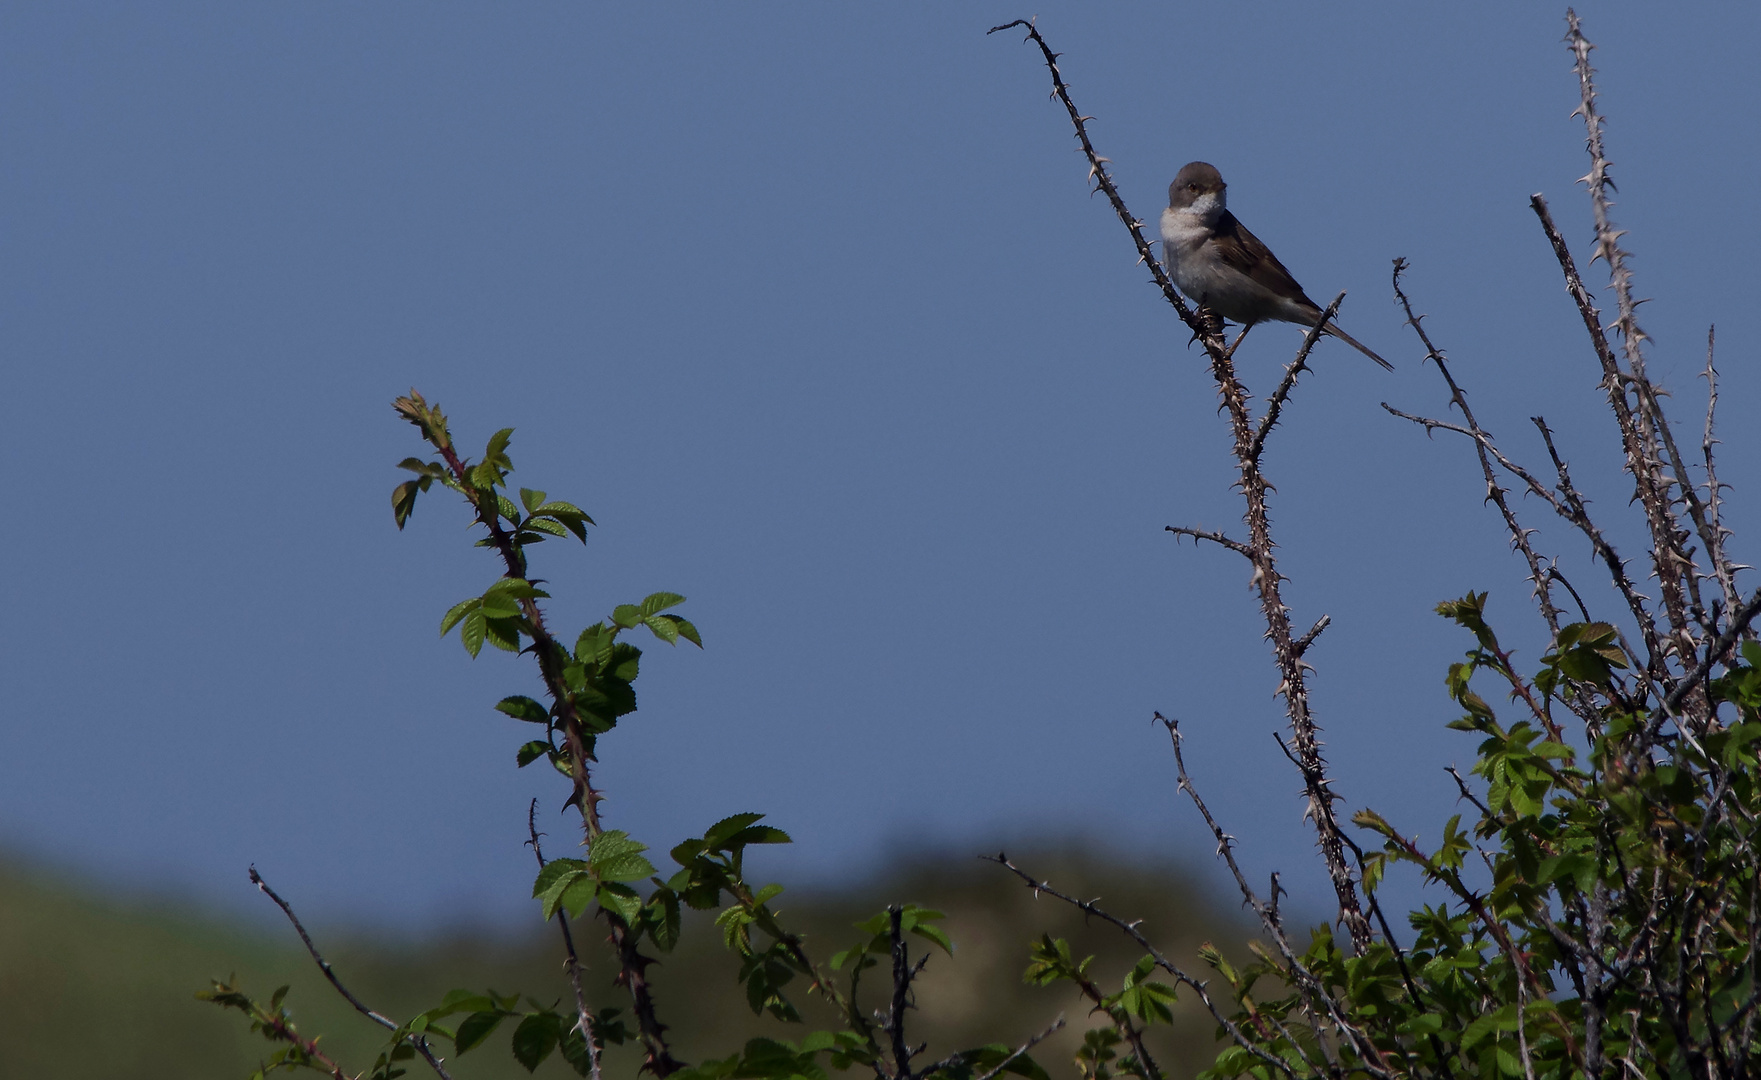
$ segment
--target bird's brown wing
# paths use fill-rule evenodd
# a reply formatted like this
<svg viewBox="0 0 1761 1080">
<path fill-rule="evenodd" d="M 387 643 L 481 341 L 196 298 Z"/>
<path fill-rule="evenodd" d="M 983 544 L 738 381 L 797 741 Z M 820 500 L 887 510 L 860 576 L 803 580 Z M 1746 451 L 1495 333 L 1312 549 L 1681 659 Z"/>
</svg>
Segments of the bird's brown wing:
<svg viewBox="0 0 1761 1080">
<path fill-rule="evenodd" d="M 1275 255 L 1230 212 L 1225 211 L 1216 226 L 1213 243 L 1218 254 L 1225 263 L 1279 296 L 1299 298 L 1302 303 L 1319 311 L 1319 306 L 1307 297 L 1300 285 Z"/>
</svg>

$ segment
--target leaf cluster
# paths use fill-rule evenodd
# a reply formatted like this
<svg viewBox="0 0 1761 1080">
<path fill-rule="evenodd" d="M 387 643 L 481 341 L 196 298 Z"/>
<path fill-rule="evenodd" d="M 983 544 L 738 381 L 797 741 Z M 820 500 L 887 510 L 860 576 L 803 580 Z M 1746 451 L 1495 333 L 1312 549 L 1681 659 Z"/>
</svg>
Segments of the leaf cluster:
<svg viewBox="0 0 1761 1080">
<path fill-rule="evenodd" d="M 1761 647 L 1747 641 L 1722 675 L 1708 682 L 1709 707 L 1723 719 L 1696 735 L 1685 728 L 1660 738 L 1664 707 L 1617 683 L 1626 664 L 1612 627 L 1591 621 L 1563 626 L 1535 673 L 1518 673 L 1484 618 L 1485 594 L 1471 595 L 1438 609 L 1474 634 L 1476 646 L 1447 673 L 1446 686 L 1463 713 L 1451 726 L 1481 736 L 1472 770 L 1484 786 L 1479 793 L 1462 787 L 1475 812 L 1452 816 L 1429 848 L 1368 809 L 1353 819 L 1381 839 L 1381 849 L 1361 855 L 1362 883 L 1372 901 L 1389 867 L 1405 863 L 1447 898 L 1409 913 L 1410 946 L 1382 939 L 1348 954 L 1322 926 L 1301 955 L 1274 956 L 1259 948 L 1257 963 L 1240 973 L 1209 956 L 1238 1002 L 1231 1022 L 1249 1037 L 1224 1050 L 1205 1078 L 1336 1075 L 1336 1069 L 1377 1075 L 1569 1080 L 1600 1060 L 1644 1077 L 1712 1076 L 1720 1053 L 1731 1068 L 1752 1053 L 1747 1033 L 1761 1001 L 1753 975 L 1761 894 L 1755 850 L 1761 807 Z M 1550 707 L 1568 702 L 1596 708 L 1588 754 L 1547 732 Z M 1525 716 L 1509 723 L 1471 684 L 1483 672 L 1502 682 Z M 1262 999 L 1252 989 L 1263 982 L 1277 989 Z"/>
</svg>

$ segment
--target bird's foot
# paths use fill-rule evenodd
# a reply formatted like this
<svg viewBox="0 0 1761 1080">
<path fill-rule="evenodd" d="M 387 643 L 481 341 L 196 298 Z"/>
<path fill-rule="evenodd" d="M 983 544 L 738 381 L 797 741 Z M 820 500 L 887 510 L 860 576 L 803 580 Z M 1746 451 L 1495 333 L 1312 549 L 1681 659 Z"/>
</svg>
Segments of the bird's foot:
<svg viewBox="0 0 1761 1080">
<path fill-rule="evenodd" d="M 1234 353 L 1245 338 L 1252 326 L 1244 326 L 1234 342 L 1228 346 L 1224 353 L 1225 359 L 1232 359 Z"/>
</svg>

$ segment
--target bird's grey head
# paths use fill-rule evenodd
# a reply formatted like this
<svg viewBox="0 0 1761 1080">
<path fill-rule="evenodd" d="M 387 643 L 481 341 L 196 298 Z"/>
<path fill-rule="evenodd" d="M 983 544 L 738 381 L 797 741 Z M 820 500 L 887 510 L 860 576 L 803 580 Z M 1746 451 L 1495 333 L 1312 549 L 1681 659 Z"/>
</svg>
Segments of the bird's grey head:
<svg viewBox="0 0 1761 1080">
<path fill-rule="evenodd" d="M 1226 185 L 1217 169 L 1207 162 L 1192 162 L 1180 169 L 1169 188 L 1169 208 L 1175 211 L 1216 209 L 1221 210 L 1225 205 Z"/>
</svg>

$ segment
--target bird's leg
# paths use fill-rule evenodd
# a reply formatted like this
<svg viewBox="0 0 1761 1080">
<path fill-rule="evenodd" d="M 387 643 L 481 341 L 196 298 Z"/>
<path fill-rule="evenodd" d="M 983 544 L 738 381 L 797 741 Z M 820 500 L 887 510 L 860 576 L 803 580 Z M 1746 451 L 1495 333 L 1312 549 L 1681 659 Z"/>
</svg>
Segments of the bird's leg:
<svg viewBox="0 0 1761 1080">
<path fill-rule="evenodd" d="M 1225 359 L 1232 359 L 1234 353 L 1244 339 L 1251 328 L 1251 324 L 1244 326 L 1234 342 L 1229 346 L 1225 352 Z"/>
</svg>

